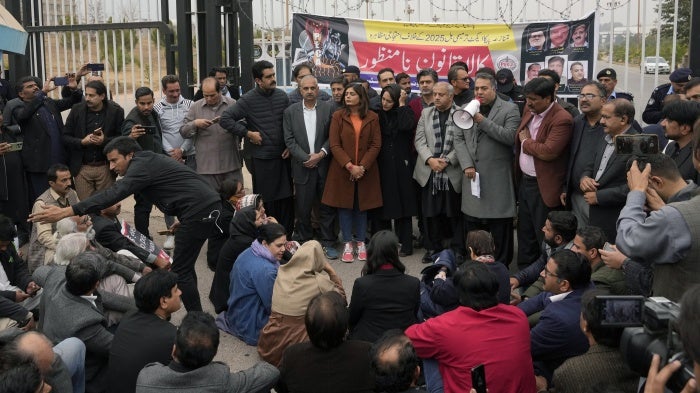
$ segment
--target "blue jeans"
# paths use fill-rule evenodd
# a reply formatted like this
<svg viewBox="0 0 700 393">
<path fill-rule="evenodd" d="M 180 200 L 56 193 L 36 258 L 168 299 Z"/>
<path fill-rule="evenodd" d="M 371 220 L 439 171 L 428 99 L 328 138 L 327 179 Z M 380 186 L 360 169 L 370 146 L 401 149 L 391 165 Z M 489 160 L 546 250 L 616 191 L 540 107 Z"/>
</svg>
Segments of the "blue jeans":
<svg viewBox="0 0 700 393">
<path fill-rule="evenodd" d="M 443 382 L 442 377 L 439 371 L 439 365 L 437 360 L 433 359 L 423 359 L 423 368 L 426 384 L 427 391 L 430 393 L 443 393 Z"/>
<path fill-rule="evenodd" d="M 81 340 L 73 337 L 64 340 L 55 345 L 53 348 L 54 353 L 59 356 L 64 363 L 70 375 L 74 393 L 85 393 L 85 360 L 86 348 L 84 344 Z"/>
<path fill-rule="evenodd" d="M 343 238 L 343 242 L 347 243 L 353 240 L 353 227 L 355 230 L 356 241 L 364 242 L 366 238 L 367 220 L 367 215 L 366 211 L 361 211 L 356 207 L 352 209 L 338 208 L 338 214 L 339 224 Z"/>
</svg>

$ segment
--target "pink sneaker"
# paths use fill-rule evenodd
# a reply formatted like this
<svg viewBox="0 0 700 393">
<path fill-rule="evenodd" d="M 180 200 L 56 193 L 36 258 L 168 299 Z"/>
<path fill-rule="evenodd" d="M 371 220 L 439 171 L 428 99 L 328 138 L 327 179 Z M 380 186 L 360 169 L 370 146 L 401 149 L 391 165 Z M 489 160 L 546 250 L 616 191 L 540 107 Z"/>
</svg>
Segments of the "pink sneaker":
<svg viewBox="0 0 700 393">
<path fill-rule="evenodd" d="M 360 261 L 366 261 L 367 259 L 367 254 L 365 244 L 364 242 L 357 242 L 357 259 Z"/>
<path fill-rule="evenodd" d="M 352 242 L 345 243 L 345 244 L 341 259 L 341 261 L 347 263 L 351 263 L 354 261 L 354 257 L 353 248 Z"/>
</svg>

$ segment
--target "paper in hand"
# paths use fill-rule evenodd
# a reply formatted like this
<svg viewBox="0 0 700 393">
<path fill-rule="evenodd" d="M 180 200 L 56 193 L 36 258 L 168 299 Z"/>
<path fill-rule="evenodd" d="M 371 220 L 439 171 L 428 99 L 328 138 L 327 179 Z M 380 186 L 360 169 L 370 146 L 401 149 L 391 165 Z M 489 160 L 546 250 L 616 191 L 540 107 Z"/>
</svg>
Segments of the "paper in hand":
<svg viewBox="0 0 700 393">
<path fill-rule="evenodd" d="M 480 176 L 478 172 L 476 172 L 474 178 L 471 179 L 471 193 L 474 197 L 479 198 L 480 198 Z"/>
</svg>

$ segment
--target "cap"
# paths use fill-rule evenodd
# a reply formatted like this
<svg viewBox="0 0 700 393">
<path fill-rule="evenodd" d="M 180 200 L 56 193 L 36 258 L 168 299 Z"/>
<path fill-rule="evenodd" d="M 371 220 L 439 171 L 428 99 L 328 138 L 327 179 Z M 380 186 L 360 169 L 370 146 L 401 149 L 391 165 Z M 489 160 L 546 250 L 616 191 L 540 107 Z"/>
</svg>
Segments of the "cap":
<svg viewBox="0 0 700 393">
<path fill-rule="evenodd" d="M 597 75 L 596 79 L 599 79 L 603 77 L 608 77 L 612 79 L 616 80 L 616 72 L 614 69 L 610 68 L 603 68 Z"/>
<path fill-rule="evenodd" d="M 678 83 L 683 83 L 688 82 L 691 78 L 692 80 L 692 70 L 689 68 L 678 68 L 670 74 L 669 78 L 671 82 Z"/>
<path fill-rule="evenodd" d="M 514 84 L 514 78 L 513 74 L 511 70 L 506 68 L 504 68 L 499 70 L 496 74 L 497 85 L 497 89 L 499 92 L 506 93 L 510 92 L 513 88 Z M 503 79 L 506 82 L 502 83 Z"/>
<path fill-rule="evenodd" d="M 356 66 L 351 65 L 344 68 L 343 73 L 351 73 L 355 74 L 359 76 L 360 74 L 360 69 Z"/>
</svg>

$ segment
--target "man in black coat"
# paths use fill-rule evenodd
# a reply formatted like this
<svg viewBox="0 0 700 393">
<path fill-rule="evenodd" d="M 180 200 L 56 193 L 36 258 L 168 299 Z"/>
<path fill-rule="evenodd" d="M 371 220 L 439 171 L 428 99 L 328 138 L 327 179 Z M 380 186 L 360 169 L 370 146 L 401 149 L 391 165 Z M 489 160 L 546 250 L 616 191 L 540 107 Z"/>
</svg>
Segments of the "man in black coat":
<svg viewBox="0 0 700 393">
<path fill-rule="evenodd" d="M 40 89 L 35 77 L 28 76 L 20 79 L 16 86 L 17 94 L 24 104 L 13 107 L 11 112 L 5 115 L 11 118 L 6 120 L 20 126 L 23 141 L 22 158 L 29 185 L 29 200 L 34 200 L 49 187 L 46 181 L 46 172 L 50 165 L 58 163 L 68 164 L 68 153 L 62 140 L 64 125 L 60 112 L 69 109 L 74 105 L 82 101 L 83 95 L 82 90 L 78 89 L 75 80 L 71 78 L 69 86 L 73 91 L 70 97 L 59 100 L 54 100 L 47 97 L 45 92 Z"/>
<path fill-rule="evenodd" d="M 114 204 L 132 194 L 140 192 L 166 214 L 178 216 L 180 223 L 175 234 L 175 246 L 173 271 L 178 274 L 178 285 L 183 294 L 183 302 L 188 311 L 201 310 L 201 305 L 194 266 L 202 244 L 224 224 L 220 220 L 221 202 L 219 196 L 208 183 L 190 168 L 165 155 L 141 150 L 140 146 L 132 139 L 127 137 L 117 137 L 103 149 L 110 163 L 110 168 L 123 178 L 104 191 L 74 205 L 63 208 L 52 206 L 31 215 L 30 219 L 35 222 L 56 222 L 65 217 L 97 212 Z M 158 268 L 169 268 L 164 263 Z"/>
</svg>

